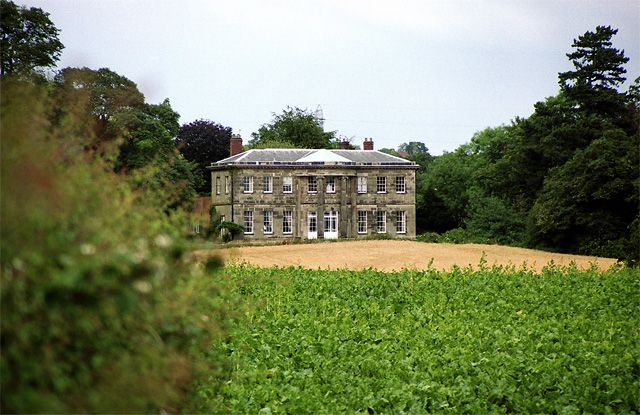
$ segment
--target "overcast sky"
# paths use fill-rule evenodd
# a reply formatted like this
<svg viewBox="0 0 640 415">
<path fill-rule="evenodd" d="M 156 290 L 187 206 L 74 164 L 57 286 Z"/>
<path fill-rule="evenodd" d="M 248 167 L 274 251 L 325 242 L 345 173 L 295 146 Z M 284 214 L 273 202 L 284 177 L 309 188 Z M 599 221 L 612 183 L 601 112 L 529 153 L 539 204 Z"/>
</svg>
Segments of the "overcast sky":
<svg viewBox="0 0 640 415">
<path fill-rule="evenodd" d="M 320 104 L 325 116 L 325 130 L 333 130 L 360 145 L 364 137 L 373 137 L 376 148 L 393 147 L 408 141 L 424 141 L 432 154 L 453 150 L 483 128 L 509 123 L 515 116 L 530 116 L 534 103 L 558 92 L 557 73 L 571 68 L 565 54 L 570 52 L 573 39 L 598 25 L 610 25 L 620 30 L 613 43 L 629 57 L 627 79 L 632 80 L 640 75 L 640 0 L 444 1 L 387 1 L 363 0 L 285 1 L 235 0 L 223 1 L 169 0 L 13 0 L 20 4 L 39 7 L 51 14 L 65 48 L 58 67 L 107 67 L 137 83 L 149 103 L 157 103 L 168 97 L 184 124 L 203 117 L 228 126 L 245 139 L 288 105 L 314 110 Z"/>
</svg>

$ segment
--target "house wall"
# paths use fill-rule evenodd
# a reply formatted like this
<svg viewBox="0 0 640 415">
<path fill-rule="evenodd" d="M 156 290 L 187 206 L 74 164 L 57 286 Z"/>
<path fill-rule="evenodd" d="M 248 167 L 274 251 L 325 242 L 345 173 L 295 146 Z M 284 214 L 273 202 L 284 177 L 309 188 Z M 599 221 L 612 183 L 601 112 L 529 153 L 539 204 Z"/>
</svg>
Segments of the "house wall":
<svg viewBox="0 0 640 415">
<path fill-rule="evenodd" d="M 307 217 L 309 212 L 317 212 L 318 237 L 323 238 L 324 227 L 323 213 L 333 210 L 338 213 L 339 238 L 361 238 L 379 234 L 376 225 L 376 210 L 386 211 L 386 233 L 393 237 L 406 238 L 415 238 L 415 169 L 375 167 L 367 168 L 324 167 L 315 168 L 281 167 L 256 167 L 246 168 L 235 167 L 227 170 L 212 170 L 212 203 L 225 218 L 239 224 L 243 225 L 243 214 L 245 210 L 253 211 L 254 233 L 241 236 L 250 239 L 293 238 L 307 238 Z M 282 234 L 284 210 L 293 211 L 293 229 L 290 235 Z M 265 210 L 273 211 L 273 233 L 264 233 L 263 228 L 263 214 Z M 357 210 L 367 211 L 367 230 L 365 234 L 358 233 Z M 396 228 L 396 214 L 399 210 L 406 212 L 406 232 L 399 234 Z M 293 193 L 283 193 L 283 179 L 286 175 L 293 178 Z M 253 193 L 247 193 L 243 191 L 243 176 L 253 177 Z M 357 176 L 367 177 L 367 193 L 361 193 L 357 191 Z M 377 193 L 377 177 L 387 177 L 387 193 Z M 308 193 L 308 175 L 317 177 L 318 192 Z M 403 176 L 405 180 L 405 193 L 396 192 L 395 183 L 395 176 Z M 335 177 L 335 193 L 326 193 L 326 176 Z M 273 193 L 266 193 L 263 184 L 263 176 L 272 176 Z M 229 192 L 225 192 L 225 180 L 229 180 Z M 218 189 L 217 180 L 221 183 Z"/>
</svg>

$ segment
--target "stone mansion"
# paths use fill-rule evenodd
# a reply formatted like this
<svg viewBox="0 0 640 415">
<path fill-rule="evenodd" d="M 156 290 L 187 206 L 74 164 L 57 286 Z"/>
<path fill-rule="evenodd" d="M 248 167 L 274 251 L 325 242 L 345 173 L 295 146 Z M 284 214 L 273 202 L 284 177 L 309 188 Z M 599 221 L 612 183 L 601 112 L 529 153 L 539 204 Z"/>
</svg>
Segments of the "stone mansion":
<svg viewBox="0 0 640 415">
<path fill-rule="evenodd" d="M 230 143 L 231 156 L 211 164 L 212 186 L 211 201 L 223 218 L 244 226 L 244 239 L 316 239 L 359 238 L 382 234 L 403 238 L 415 238 L 415 173 L 418 166 L 411 161 L 373 150 L 373 140 L 365 139 L 364 150 L 348 150 L 344 144 L 340 150 L 286 149 L 253 149 L 242 153 L 242 138 L 234 136 Z"/>
</svg>

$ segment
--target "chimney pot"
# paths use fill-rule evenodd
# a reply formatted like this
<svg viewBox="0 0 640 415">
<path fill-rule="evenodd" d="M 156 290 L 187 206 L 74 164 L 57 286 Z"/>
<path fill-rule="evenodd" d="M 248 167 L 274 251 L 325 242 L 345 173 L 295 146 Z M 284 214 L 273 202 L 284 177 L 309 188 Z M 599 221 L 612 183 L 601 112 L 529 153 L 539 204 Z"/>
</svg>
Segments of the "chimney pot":
<svg viewBox="0 0 640 415">
<path fill-rule="evenodd" d="M 374 150 L 373 138 L 365 138 L 363 146 L 364 151 L 365 150 Z"/>
<path fill-rule="evenodd" d="M 243 147 L 242 138 L 241 136 L 237 134 L 233 134 L 231 137 L 230 142 L 230 156 L 233 156 L 239 154 L 243 152 Z"/>
<path fill-rule="evenodd" d="M 344 150 L 348 150 L 349 148 L 349 141 L 345 140 L 342 140 L 340 144 L 340 149 Z"/>
</svg>

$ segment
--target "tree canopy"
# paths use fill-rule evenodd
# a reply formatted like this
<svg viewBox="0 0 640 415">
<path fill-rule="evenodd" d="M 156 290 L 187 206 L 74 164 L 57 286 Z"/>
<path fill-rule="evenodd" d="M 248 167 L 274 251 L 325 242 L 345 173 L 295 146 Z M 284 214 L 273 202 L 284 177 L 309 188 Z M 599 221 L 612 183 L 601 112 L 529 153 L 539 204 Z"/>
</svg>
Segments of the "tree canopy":
<svg viewBox="0 0 640 415">
<path fill-rule="evenodd" d="M 206 194 L 211 192 L 211 174 L 206 169 L 211 163 L 225 158 L 229 156 L 229 146 L 232 133 L 231 127 L 226 127 L 212 121 L 200 119 L 187 124 L 182 125 L 179 130 L 176 139 L 175 144 L 185 159 L 196 164 L 199 173 L 203 178 L 202 182 L 196 189 L 199 194 Z"/>
<path fill-rule="evenodd" d="M 250 147 L 261 146 L 267 143 L 271 143 L 275 144 L 280 143 L 289 144 L 296 148 L 334 148 L 339 147 L 339 143 L 335 136 L 335 132 L 325 132 L 321 126 L 313 113 L 305 109 L 287 107 L 282 114 L 273 114 L 273 120 L 270 124 L 266 124 L 261 127 L 258 132 L 252 133 L 252 140 L 248 143 Z"/>
<path fill-rule="evenodd" d="M 17 6 L 14 2 L 7 0 L 0 0 L 0 75 L 21 74 L 28 74 L 46 68 L 53 67 L 59 59 L 61 53 L 64 46 L 58 38 L 59 31 L 49 18 L 49 14 L 36 7 L 27 8 L 23 6 Z"/>
</svg>

